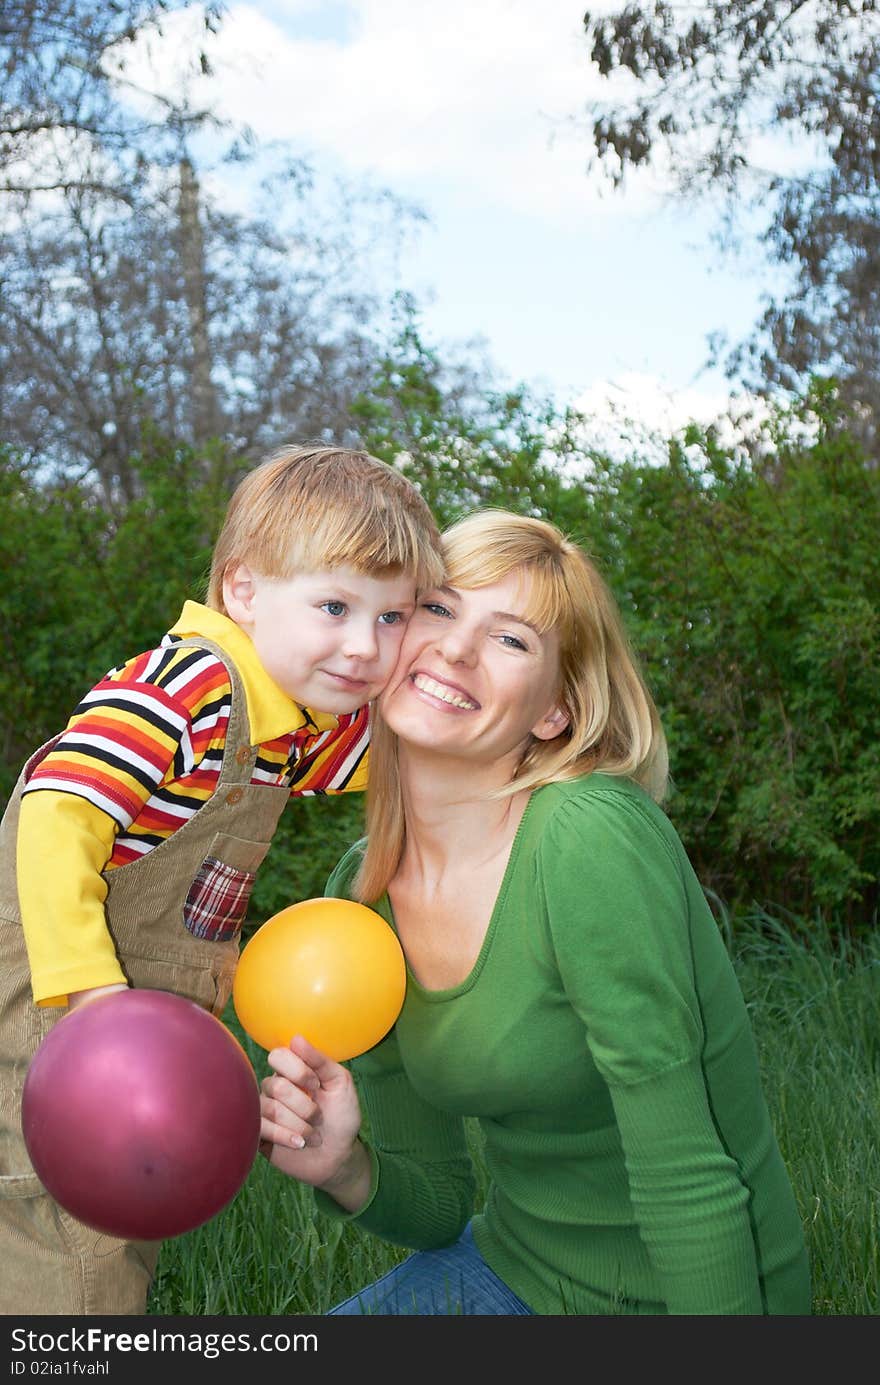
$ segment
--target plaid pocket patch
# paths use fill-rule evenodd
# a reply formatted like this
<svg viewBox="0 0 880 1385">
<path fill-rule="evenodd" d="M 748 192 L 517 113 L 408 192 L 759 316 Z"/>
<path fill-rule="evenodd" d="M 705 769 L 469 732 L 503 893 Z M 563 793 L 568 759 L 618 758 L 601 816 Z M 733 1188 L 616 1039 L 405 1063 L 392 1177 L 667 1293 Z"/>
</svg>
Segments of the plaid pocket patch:
<svg viewBox="0 0 880 1385">
<path fill-rule="evenodd" d="M 231 940 L 239 933 L 246 916 L 248 903 L 256 873 L 237 869 L 214 857 L 206 857 L 190 887 L 184 906 L 184 925 L 197 938 L 220 942 Z"/>
</svg>

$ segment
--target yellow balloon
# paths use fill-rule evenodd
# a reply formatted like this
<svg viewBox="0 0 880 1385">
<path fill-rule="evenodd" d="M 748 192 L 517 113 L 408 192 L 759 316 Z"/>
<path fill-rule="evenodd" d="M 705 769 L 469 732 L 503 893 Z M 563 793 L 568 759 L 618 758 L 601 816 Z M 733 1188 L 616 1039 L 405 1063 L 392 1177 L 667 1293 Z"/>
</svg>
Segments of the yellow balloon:
<svg viewBox="0 0 880 1385">
<path fill-rule="evenodd" d="M 353 901 L 318 897 L 289 906 L 267 920 L 251 937 L 241 952 L 233 984 L 233 1005 L 243 1029 L 265 1050 L 286 1046 L 297 1033 L 338 1062 L 365 1052 L 386 1035 L 398 1017 L 404 998 L 407 973 L 403 953 L 394 931 L 376 911 Z"/>
</svg>

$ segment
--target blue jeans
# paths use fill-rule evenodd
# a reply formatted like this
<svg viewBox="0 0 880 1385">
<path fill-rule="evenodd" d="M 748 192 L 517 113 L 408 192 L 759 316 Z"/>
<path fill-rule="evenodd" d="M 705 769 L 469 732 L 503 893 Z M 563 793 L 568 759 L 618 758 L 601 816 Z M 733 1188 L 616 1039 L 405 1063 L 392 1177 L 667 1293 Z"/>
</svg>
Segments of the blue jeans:
<svg viewBox="0 0 880 1385">
<path fill-rule="evenodd" d="M 437 1250 L 416 1252 L 372 1284 L 330 1310 L 327 1315 L 531 1315 L 531 1311 L 487 1265 L 474 1244 L 471 1228 L 469 1223 L 459 1240 L 453 1245 Z"/>
</svg>

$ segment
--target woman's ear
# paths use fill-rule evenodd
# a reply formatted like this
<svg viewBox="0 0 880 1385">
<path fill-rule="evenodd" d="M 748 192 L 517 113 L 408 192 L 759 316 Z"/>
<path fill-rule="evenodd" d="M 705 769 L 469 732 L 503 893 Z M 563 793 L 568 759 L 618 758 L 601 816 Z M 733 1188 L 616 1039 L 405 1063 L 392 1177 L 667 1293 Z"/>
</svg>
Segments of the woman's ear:
<svg viewBox="0 0 880 1385">
<path fill-rule="evenodd" d="M 536 738 L 543 740 L 551 740 L 563 732 L 570 722 L 570 716 L 560 706 L 556 705 L 530 729 Z"/>
<path fill-rule="evenodd" d="M 256 592 L 256 581 L 254 573 L 246 564 L 241 563 L 228 569 L 224 575 L 222 585 L 224 605 L 230 618 L 241 626 L 246 627 L 253 622 L 253 605 Z"/>
</svg>

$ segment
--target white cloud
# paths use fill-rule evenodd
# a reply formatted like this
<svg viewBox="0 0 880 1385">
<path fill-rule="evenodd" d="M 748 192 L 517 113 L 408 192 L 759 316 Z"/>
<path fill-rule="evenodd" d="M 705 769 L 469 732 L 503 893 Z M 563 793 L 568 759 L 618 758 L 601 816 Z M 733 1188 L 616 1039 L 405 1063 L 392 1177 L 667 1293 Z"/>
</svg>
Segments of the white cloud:
<svg viewBox="0 0 880 1385">
<path fill-rule="evenodd" d="M 666 457 L 666 444 L 693 422 L 704 427 L 716 425 L 721 444 L 732 448 L 751 435 L 768 415 L 767 405 L 756 396 L 743 392 L 732 394 L 721 389 L 673 388 L 657 376 L 636 372 L 624 372 L 613 380 L 596 380 L 573 401 L 573 408 L 583 413 L 586 420 L 585 435 L 588 445 L 615 458 L 631 456 L 662 462 Z"/>
<path fill-rule="evenodd" d="M 426 305 L 427 331 L 450 341 L 481 335 L 504 377 L 545 381 L 567 400 L 592 379 L 592 397 L 605 390 L 608 436 L 619 440 L 628 409 L 646 427 L 668 432 L 683 414 L 725 410 L 729 399 L 723 383 L 710 395 L 663 387 L 660 372 L 677 372 L 677 387 L 692 379 L 706 353 L 706 334 L 720 328 L 735 340 L 747 330 L 760 285 L 743 271 L 727 282 L 713 256 L 711 279 L 696 247 L 706 228 L 699 214 L 672 220 L 659 207 L 659 173 L 631 179 L 621 194 L 587 171 L 589 141 L 580 120 L 589 98 L 605 94 L 589 59 L 579 6 L 567 0 L 342 0 L 230 0 L 221 29 L 208 45 L 215 76 L 194 78 L 183 59 L 204 39 L 193 11 L 174 12 L 164 21 L 165 39 L 129 61 L 129 74 L 148 81 L 150 60 L 162 89 L 188 90 L 193 108 L 214 102 L 220 114 L 313 161 L 323 180 L 340 174 L 355 184 L 389 189 L 427 211 L 433 227 L 406 251 L 408 284 Z M 226 184 L 209 184 L 218 194 L 246 207 L 251 185 L 239 169 Z"/>
<path fill-rule="evenodd" d="M 373 175 L 430 200 L 431 187 L 439 181 L 466 200 L 478 186 L 482 201 L 540 218 L 595 216 L 598 208 L 619 215 L 623 199 L 607 196 L 600 179 L 586 176 L 586 139 L 570 122 L 582 110 L 592 79 L 580 9 L 564 0 L 448 0 L 351 0 L 332 8 L 345 22 L 338 36 L 309 37 L 309 21 L 321 8 L 309 3 L 275 4 L 270 8 L 231 3 L 210 51 L 215 74 L 210 86 L 222 114 L 250 126 L 261 139 L 287 141 L 295 148 L 329 153 L 349 172 Z M 145 81 L 150 61 L 164 90 L 178 86 L 186 69 L 187 35 L 198 32 L 197 13 L 173 13 L 164 24 L 165 38 L 128 67 Z M 649 197 L 647 179 L 636 179 L 627 198 L 628 209 Z"/>
</svg>

